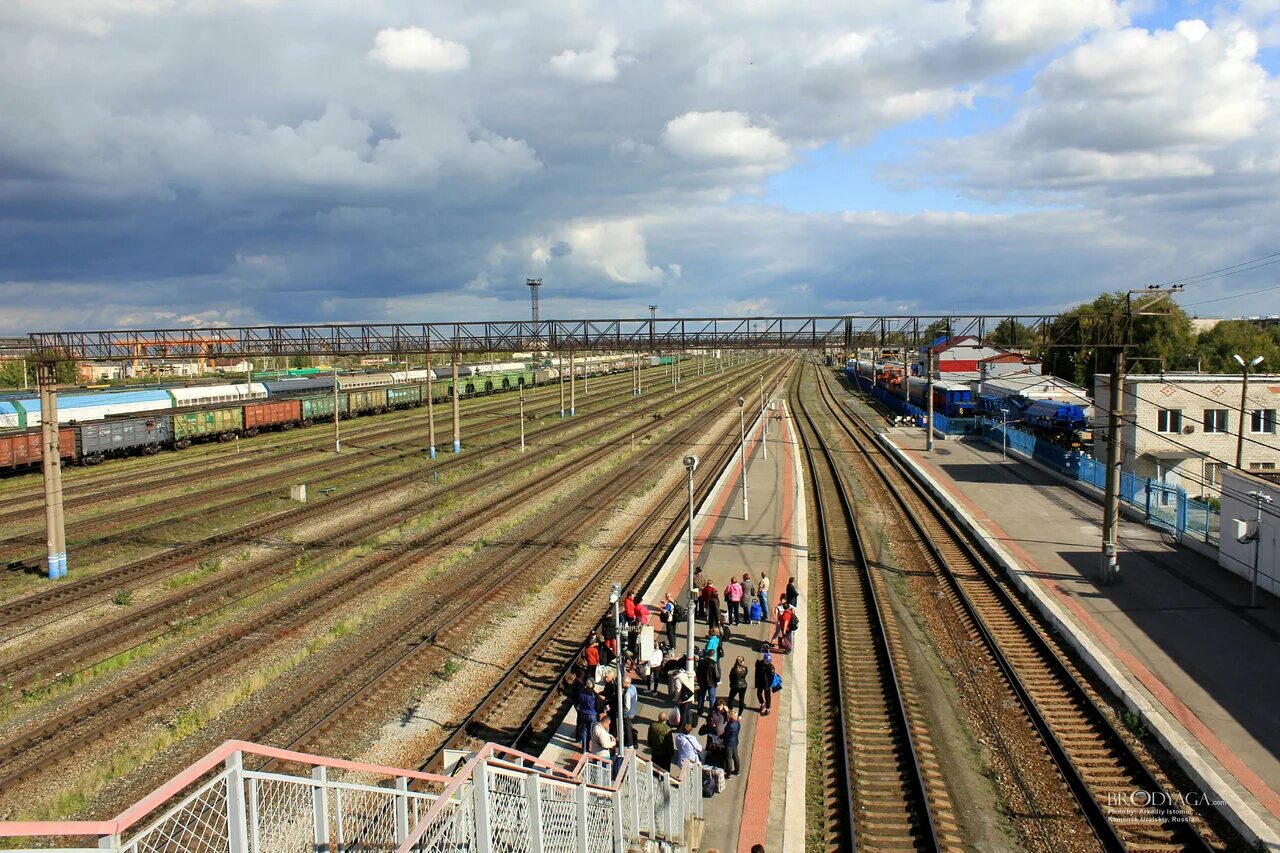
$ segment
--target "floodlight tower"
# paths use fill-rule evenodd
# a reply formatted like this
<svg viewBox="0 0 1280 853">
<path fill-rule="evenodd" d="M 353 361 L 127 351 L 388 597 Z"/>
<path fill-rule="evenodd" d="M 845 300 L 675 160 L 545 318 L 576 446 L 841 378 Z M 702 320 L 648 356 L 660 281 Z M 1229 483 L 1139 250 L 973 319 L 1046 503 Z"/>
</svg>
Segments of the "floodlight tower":
<svg viewBox="0 0 1280 853">
<path fill-rule="evenodd" d="M 537 326 L 539 319 L 539 298 L 538 291 L 543 282 L 541 278 L 527 278 L 526 285 L 530 288 L 531 298 L 531 308 L 532 322 L 535 328 L 535 335 Z"/>
</svg>

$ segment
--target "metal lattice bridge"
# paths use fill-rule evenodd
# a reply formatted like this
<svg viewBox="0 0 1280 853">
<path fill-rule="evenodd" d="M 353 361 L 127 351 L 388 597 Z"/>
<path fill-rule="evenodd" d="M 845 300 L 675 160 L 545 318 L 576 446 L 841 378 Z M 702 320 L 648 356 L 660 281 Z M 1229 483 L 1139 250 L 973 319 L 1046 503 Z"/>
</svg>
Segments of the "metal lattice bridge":
<svg viewBox="0 0 1280 853">
<path fill-rule="evenodd" d="M 942 337 L 972 335 L 985 339 L 1004 330 L 1016 330 L 1022 344 L 1047 348 L 1069 335 L 1073 344 L 1113 345 L 1113 319 L 1072 317 L 1068 323 L 1054 315 L 863 315 L 754 318 L 671 318 L 465 322 L 406 324 L 311 324 L 169 329 L 42 332 L 29 334 L 32 352 L 43 360 L 105 360 L 177 358 L 391 355 L 433 353 L 484 353 L 538 350 L 681 351 L 696 349 L 852 349 L 877 346 L 920 346 Z"/>
</svg>

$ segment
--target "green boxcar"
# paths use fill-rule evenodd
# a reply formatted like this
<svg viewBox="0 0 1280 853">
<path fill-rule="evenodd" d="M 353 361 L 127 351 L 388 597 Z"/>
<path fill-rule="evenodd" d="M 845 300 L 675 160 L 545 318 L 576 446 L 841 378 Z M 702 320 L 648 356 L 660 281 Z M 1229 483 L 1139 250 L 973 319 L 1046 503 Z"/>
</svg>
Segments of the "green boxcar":
<svg viewBox="0 0 1280 853">
<path fill-rule="evenodd" d="M 385 388 L 378 388 L 347 392 L 349 410 L 353 413 L 366 413 L 381 409 L 385 409 L 387 405 L 387 392 Z"/>
<path fill-rule="evenodd" d="M 393 386 L 387 389 L 387 402 L 390 407 L 397 408 L 406 408 L 420 405 L 422 400 L 423 386 L 417 384 Z"/>
<path fill-rule="evenodd" d="M 318 421 L 331 420 L 333 416 L 334 402 L 334 397 L 331 393 L 312 396 L 301 397 L 302 415 L 303 420 Z M 339 394 L 339 414 L 347 414 L 347 402 L 346 395 Z"/>
<path fill-rule="evenodd" d="M 228 434 L 238 433 L 243 427 L 243 407 L 236 407 L 177 413 L 173 414 L 173 434 L 175 441 L 186 441 Z"/>
</svg>

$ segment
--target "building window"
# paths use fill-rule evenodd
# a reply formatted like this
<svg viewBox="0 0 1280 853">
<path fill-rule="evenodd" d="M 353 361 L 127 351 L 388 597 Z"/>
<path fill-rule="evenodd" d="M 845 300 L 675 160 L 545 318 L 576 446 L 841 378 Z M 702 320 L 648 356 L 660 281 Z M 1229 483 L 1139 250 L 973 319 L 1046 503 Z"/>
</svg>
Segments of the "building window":
<svg viewBox="0 0 1280 853">
<path fill-rule="evenodd" d="M 1221 487 L 1221 471 L 1225 464 L 1221 462 L 1205 462 L 1205 485 L 1208 487 Z"/>
<path fill-rule="evenodd" d="M 1225 433 L 1229 431 L 1228 426 L 1228 410 L 1224 409 L 1205 409 L 1203 419 L 1204 431 L 1207 433 Z"/>
<path fill-rule="evenodd" d="M 1182 429 L 1182 410 L 1170 409 L 1162 409 L 1158 411 L 1158 420 L 1157 431 L 1161 433 L 1180 433 Z"/>
<path fill-rule="evenodd" d="M 1276 431 L 1276 409 L 1256 409 L 1251 412 L 1251 432 L 1256 433 L 1274 434 Z"/>
<path fill-rule="evenodd" d="M 1253 462 L 1249 463 L 1249 468 L 1252 470 L 1274 470 L 1276 467 L 1276 463 L 1271 461 L 1267 462 Z"/>
</svg>

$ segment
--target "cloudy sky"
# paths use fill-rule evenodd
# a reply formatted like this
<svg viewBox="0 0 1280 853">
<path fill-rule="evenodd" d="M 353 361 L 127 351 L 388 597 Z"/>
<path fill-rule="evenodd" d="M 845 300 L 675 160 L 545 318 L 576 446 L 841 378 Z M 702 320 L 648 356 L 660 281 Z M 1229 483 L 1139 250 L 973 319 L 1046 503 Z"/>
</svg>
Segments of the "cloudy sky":
<svg viewBox="0 0 1280 853">
<path fill-rule="evenodd" d="M 1052 311 L 1105 290 L 1167 281 L 1280 251 L 1280 120 L 1276 109 L 1280 46 L 1280 0 L 1205 2 L 1082 0 L 676 0 L 621 3 L 352 0 L 2 0 L 0 29 L 0 334 L 42 329 L 270 322 L 512 319 L 527 316 L 526 276 L 543 277 L 543 317 L 643 316 L 654 302 L 662 315 Z M 1191 286 L 1180 301 L 1205 317 L 1280 312 L 1280 264 Z"/>
</svg>

